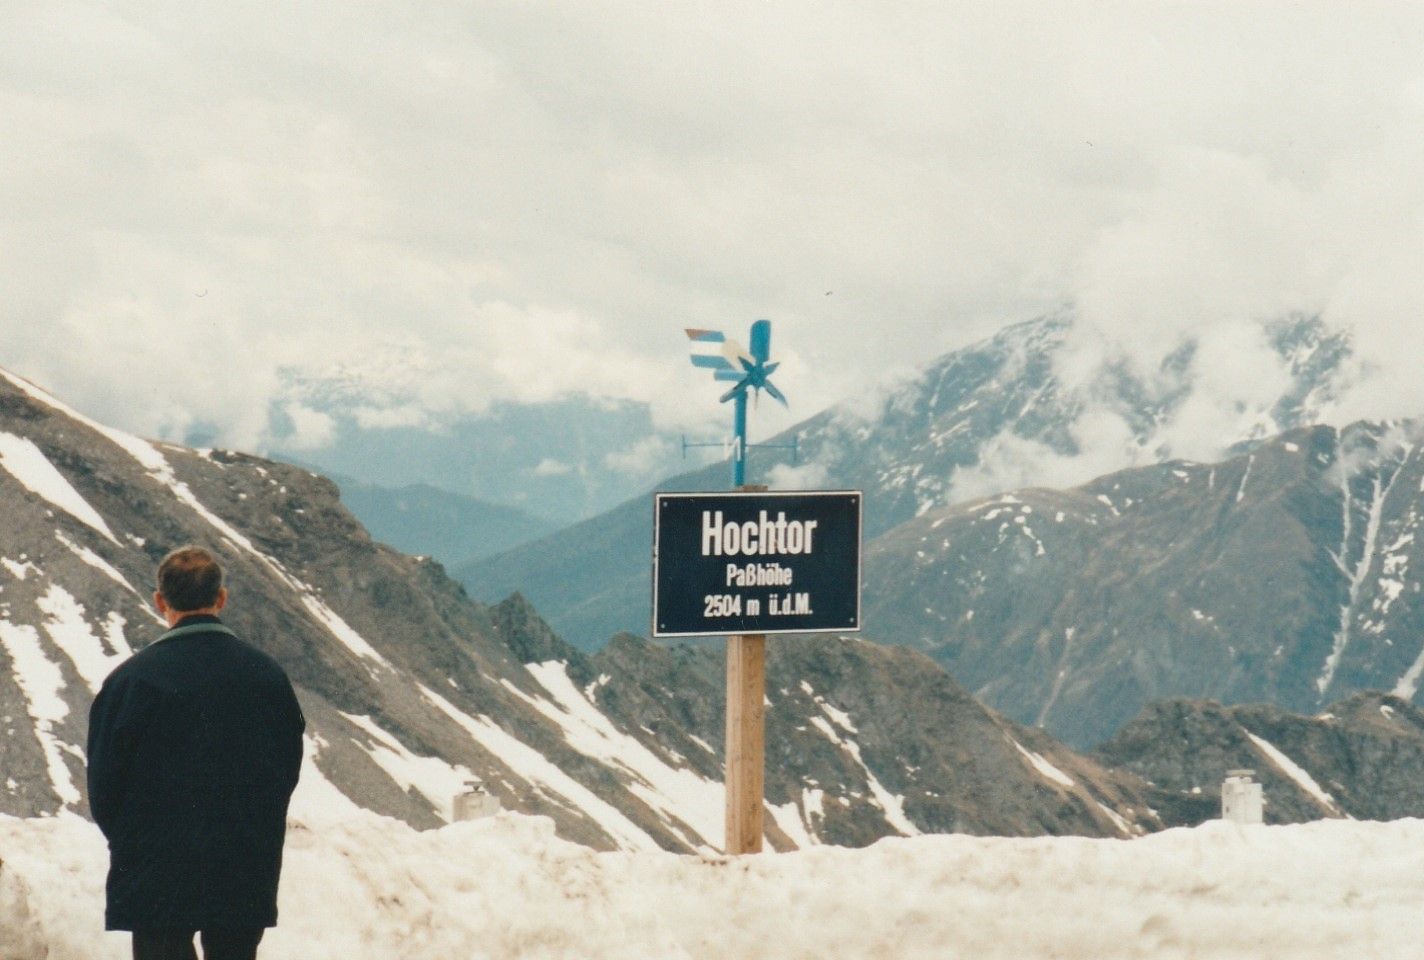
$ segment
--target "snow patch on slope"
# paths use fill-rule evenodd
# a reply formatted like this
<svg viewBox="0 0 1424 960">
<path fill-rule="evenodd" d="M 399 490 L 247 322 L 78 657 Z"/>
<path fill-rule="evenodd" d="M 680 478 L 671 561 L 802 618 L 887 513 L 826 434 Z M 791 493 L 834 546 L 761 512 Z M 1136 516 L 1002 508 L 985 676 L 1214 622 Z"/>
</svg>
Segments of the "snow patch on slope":
<svg viewBox="0 0 1424 960">
<path fill-rule="evenodd" d="M 1341 812 L 1332 797 L 1319 786 L 1312 776 L 1271 743 L 1247 730 L 1248 737 L 1253 743 L 1276 767 L 1327 810 L 1338 815 Z"/>
<path fill-rule="evenodd" d="M 1317 681 L 1317 689 L 1323 698 L 1331 685 L 1344 653 L 1350 642 L 1351 621 L 1356 614 L 1363 589 L 1375 562 L 1384 507 L 1396 482 L 1403 473 L 1403 465 L 1413 453 L 1413 445 L 1407 445 L 1402 450 L 1402 459 L 1385 483 L 1378 474 L 1371 479 L 1371 497 L 1367 507 L 1366 526 L 1358 562 L 1352 568 L 1348 561 L 1352 527 L 1352 514 L 1355 503 L 1351 487 L 1351 472 L 1343 467 L 1340 471 L 1343 537 L 1340 552 L 1331 554 L 1338 569 L 1345 575 L 1348 586 L 1348 600 L 1340 608 L 1340 619 L 1332 647 Z M 1399 686 L 1405 685 L 1405 678 L 1401 678 Z"/>
<path fill-rule="evenodd" d="M 904 796 L 894 794 L 883 785 L 864 762 L 859 745 L 852 740 L 840 736 L 827 720 L 819 716 L 808 717 L 808 722 L 835 744 L 842 747 L 860 768 L 866 779 L 872 802 L 883 811 L 887 823 L 904 836 L 918 836 L 922 831 L 904 814 Z"/>
<path fill-rule="evenodd" d="M 5 557 L 0 557 L 0 564 L 16 579 L 22 581 L 26 580 L 29 574 L 40 572 L 38 567 L 27 561 L 15 561 Z"/>
<path fill-rule="evenodd" d="M 389 733 L 380 727 L 368 716 L 342 713 L 346 719 L 370 735 L 375 742 L 361 747 L 404 791 L 413 788 L 426 798 L 439 816 L 448 822 L 451 818 L 451 805 L 454 798 L 464 790 L 465 784 L 475 776 L 471 771 L 462 765 L 452 765 L 437 757 L 427 757 L 414 754 Z"/>
<path fill-rule="evenodd" d="M 0 375 L 18 389 L 33 399 L 101 434 L 127 452 L 143 466 L 151 471 L 160 466 L 166 467 L 166 462 L 150 444 L 132 435 L 97 422 L 62 402 L 46 391 L 20 377 L 0 368 Z"/>
<path fill-rule="evenodd" d="M 1066 788 L 1073 788 L 1076 784 L 1073 779 L 1036 752 L 1029 750 L 1017 741 L 1010 737 L 1009 741 L 1032 767 L 1042 776 Z"/>
<path fill-rule="evenodd" d="M 567 665 L 559 661 L 525 665 L 541 686 L 553 696 L 553 702 L 534 697 L 532 705 L 559 726 L 571 748 L 592 758 L 618 766 L 632 775 L 628 789 L 659 813 L 674 830 L 680 822 L 695 831 L 705 849 L 713 852 L 724 831 L 725 800 L 724 785 L 707 779 L 686 768 L 673 768 L 642 743 L 621 731 L 583 695 L 567 673 Z"/>
<path fill-rule="evenodd" d="M 389 668 L 389 662 L 356 631 L 325 604 L 314 596 L 307 586 L 306 591 L 300 594 L 304 606 L 341 644 L 359 657 L 368 658 Z"/>
<path fill-rule="evenodd" d="M 1421 677 L 1424 677 L 1424 648 L 1420 653 L 1392 690 L 1392 694 L 1408 701 L 1412 701 L 1419 687 Z"/>
<path fill-rule="evenodd" d="M 85 608 L 63 587 L 52 583 L 35 604 L 45 616 L 43 627 L 52 640 L 72 663 L 76 671 L 92 692 L 96 693 L 109 673 L 133 653 L 123 636 L 121 626 L 118 631 L 111 629 L 106 634 L 111 646 L 118 643 L 111 654 L 96 634 L 87 619 Z"/>
<path fill-rule="evenodd" d="M 45 758 L 51 787 L 65 805 L 77 805 L 82 799 L 64 759 L 64 753 L 78 754 L 77 748 L 60 740 L 54 728 L 69 715 L 69 707 L 61 695 L 66 687 L 59 665 L 45 656 L 38 633 L 33 627 L 0 620 L 0 643 L 11 660 L 14 678 L 23 695 Z"/>
<path fill-rule="evenodd" d="M 1135 832 L 1130 824 L 1119 814 L 1110 807 L 1100 801 L 1095 801 L 1096 805 L 1103 814 L 1111 820 L 1120 832 L 1125 836 L 1132 837 Z M 1141 832 L 1140 828 L 1137 832 Z"/>
<path fill-rule="evenodd" d="M 766 808 L 771 814 L 773 820 L 785 835 L 790 838 L 797 849 L 805 849 L 817 844 L 809 831 L 809 827 L 797 802 L 793 800 L 785 804 L 779 805 L 766 804 Z"/>
<path fill-rule="evenodd" d="M 800 685 L 802 690 L 811 697 L 816 704 L 835 724 L 848 733 L 855 734 L 859 732 L 847 713 L 830 704 L 823 696 L 816 694 L 809 682 L 803 680 Z"/>
<path fill-rule="evenodd" d="M 617 843 L 626 850 L 660 850 L 656 841 L 615 807 L 575 780 L 537 751 L 496 725 L 486 716 L 472 717 L 456 707 L 443 697 L 422 685 L 418 685 L 423 696 L 438 709 L 458 724 L 478 744 L 520 777 L 557 802 L 587 815 Z"/>
<path fill-rule="evenodd" d="M 61 531 L 55 530 L 56 539 L 82 561 L 100 572 L 117 584 L 141 600 L 146 608 L 148 600 L 136 590 L 123 574 L 92 550 L 74 542 Z M 165 622 L 155 612 L 154 616 L 161 623 Z"/>
<path fill-rule="evenodd" d="M 299 594 L 305 607 L 326 630 L 344 646 L 358 656 L 390 668 L 389 662 L 355 630 L 318 598 L 313 588 L 288 572 L 279 561 L 260 550 L 243 534 L 201 503 L 185 482 L 179 481 L 167 460 L 157 448 L 145 441 L 122 434 L 122 444 L 145 468 L 152 477 L 167 487 L 173 495 L 196 513 L 217 531 L 235 549 L 243 550 L 268 569 L 272 574 Z"/>
<path fill-rule="evenodd" d="M 909 819 L 904 810 L 904 797 L 893 793 L 882 784 L 864 761 L 858 743 L 847 740 L 844 745 L 863 772 L 866 777 L 872 800 L 884 813 L 886 822 L 903 836 L 916 836 L 921 834 L 920 829 Z"/>
<path fill-rule="evenodd" d="M 0 465 L 28 490 L 44 499 L 116 544 L 120 543 L 102 517 L 78 492 L 31 440 L 0 430 Z"/>
</svg>

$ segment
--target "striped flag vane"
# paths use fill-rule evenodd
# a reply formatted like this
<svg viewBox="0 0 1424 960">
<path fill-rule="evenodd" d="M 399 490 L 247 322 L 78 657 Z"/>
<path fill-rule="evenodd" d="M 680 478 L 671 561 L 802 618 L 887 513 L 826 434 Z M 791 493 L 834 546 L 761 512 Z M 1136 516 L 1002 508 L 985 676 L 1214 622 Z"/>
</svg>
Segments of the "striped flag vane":
<svg viewBox="0 0 1424 960">
<path fill-rule="evenodd" d="M 695 367 L 713 370 L 714 380 L 736 383 L 720 398 L 721 402 L 733 400 L 751 390 L 759 394 L 763 389 L 784 406 L 789 406 L 786 398 L 770 379 L 780 363 L 770 361 L 771 321 L 762 319 L 754 322 L 750 331 L 750 351 L 720 331 L 690 328 L 685 331 L 692 345 L 691 361 Z"/>
<path fill-rule="evenodd" d="M 733 466 L 734 484 L 739 487 L 745 484 L 746 434 L 746 413 L 748 392 L 758 397 L 763 390 L 784 406 L 790 407 L 786 398 L 770 379 L 780 363 L 771 361 L 771 322 L 762 318 L 751 325 L 749 350 L 719 331 L 695 328 L 685 329 L 691 344 L 691 362 L 696 367 L 712 371 L 714 380 L 735 384 L 720 397 L 721 402 L 735 401 L 735 440 Z"/>
</svg>

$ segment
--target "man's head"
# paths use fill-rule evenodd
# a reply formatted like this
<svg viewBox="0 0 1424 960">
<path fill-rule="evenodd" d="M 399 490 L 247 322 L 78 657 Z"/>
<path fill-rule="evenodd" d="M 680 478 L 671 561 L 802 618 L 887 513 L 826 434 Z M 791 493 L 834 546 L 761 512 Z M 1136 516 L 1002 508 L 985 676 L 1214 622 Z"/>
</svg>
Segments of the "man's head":
<svg viewBox="0 0 1424 960">
<path fill-rule="evenodd" d="M 161 561 L 157 575 L 157 590 L 154 596 L 155 605 L 171 626 L 186 616 L 197 614 L 215 614 L 225 606 L 228 594 L 223 584 L 223 571 L 216 559 L 208 550 L 194 546 L 185 546 L 171 552 Z"/>
</svg>

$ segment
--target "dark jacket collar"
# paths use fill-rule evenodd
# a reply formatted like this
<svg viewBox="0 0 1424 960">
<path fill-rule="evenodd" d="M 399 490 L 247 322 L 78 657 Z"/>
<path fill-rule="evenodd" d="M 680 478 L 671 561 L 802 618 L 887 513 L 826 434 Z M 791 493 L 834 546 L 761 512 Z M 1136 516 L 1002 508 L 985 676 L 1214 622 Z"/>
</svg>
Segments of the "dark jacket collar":
<svg viewBox="0 0 1424 960">
<path fill-rule="evenodd" d="M 191 614 L 183 617 L 173 625 L 173 629 L 183 627 L 207 624 L 217 624 L 222 622 L 218 616 L 209 614 Z"/>
</svg>

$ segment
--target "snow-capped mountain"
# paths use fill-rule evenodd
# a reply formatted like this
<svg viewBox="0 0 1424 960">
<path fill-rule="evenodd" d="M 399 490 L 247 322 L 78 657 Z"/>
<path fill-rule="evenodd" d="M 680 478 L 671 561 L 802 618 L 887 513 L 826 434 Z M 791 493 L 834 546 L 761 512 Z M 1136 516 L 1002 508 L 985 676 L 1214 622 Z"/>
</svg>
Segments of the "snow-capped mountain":
<svg viewBox="0 0 1424 960">
<path fill-rule="evenodd" d="M 1310 714 L 1358 690 L 1384 690 L 1416 703 L 1424 673 L 1424 607 L 1420 595 L 1420 520 L 1424 505 L 1424 460 L 1418 423 L 1359 424 L 1340 430 L 1324 425 L 1288 431 L 1218 464 L 1175 462 L 1121 471 L 1069 490 L 1026 489 L 926 513 L 877 539 L 866 553 L 867 630 L 923 649 L 988 704 L 1082 746 L 1103 740 L 1155 698 L 1205 697 L 1231 704 L 1267 702 Z"/>
<path fill-rule="evenodd" d="M 1006 328 L 992 338 L 938 358 L 898 388 L 821 412 L 790 431 L 798 436 L 801 465 L 793 468 L 783 450 L 754 451 L 749 479 L 779 487 L 857 488 L 865 492 L 865 535 L 868 540 L 919 515 L 967 499 L 1028 484 L 1062 485 L 1065 475 L 1077 482 L 1135 463 L 1158 462 L 1173 457 L 1174 418 L 1191 400 L 1196 358 L 1191 342 L 1171 352 L 1158 375 L 1146 379 L 1122 362 L 1104 362 L 1080 382 L 1066 382 L 1059 367 L 1075 347 L 1073 310 L 1068 309 Z M 641 495 L 610 511 L 536 541 L 455 570 L 476 597 L 492 601 L 516 589 L 524 592 L 567 639 L 583 648 L 595 648 L 617 631 L 646 632 L 650 621 L 647 561 L 651 548 L 651 507 Z M 1262 332 L 1279 373 L 1280 391 L 1257 408 L 1237 411 L 1230 422 L 1218 424 L 1220 450 L 1312 422 L 1333 395 L 1335 380 L 1348 353 L 1348 341 L 1313 318 L 1298 315 L 1266 326 Z M 727 484 L 725 464 L 717 464 L 663 481 L 663 490 L 723 489 Z M 1117 445 L 1108 453 L 1090 448 L 1089 424 L 1111 423 Z"/>
<path fill-rule="evenodd" d="M 376 544 L 341 506 L 333 483 L 299 468 L 235 453 L 150 443 L 89 420 L 24 380 L 0 371 L 0 718 L 0 812 L 23 816 L 85 811 L 83 755 L 89 700 L 109 670 L 163 629 L 147 605 L 155 562 L 171 548 L 190 541 L 212 546 L 226 562 L 233 599 L 226 618 L 237 631 L 281 661 L 297 686 L 309 724 L 303 804 L 362 807 L 426 828 L 448 819 L 452 798 L 474 777 L 511 809 L 550 816 L 562 836 L 599 848 L 713 850 L 721 844 L 721 663 L 714 650 L 656 648 L 626 636 L 593 658 L 567 647 L 517 595 L 491 608 L 471 601 L 437 564 Z M 950 830 L 1015 834 L 1068 833 L 1121 836 L 1171 824 L 1182 799 L 1076 755 L 1046 735 L 988 712 L 921 654 L 852 640 L 823 638 L 773 645 L 769 684 L 768 840 L 777 849 L 824 842 L 859 844 L 889 835 Z"/>
<path fill-rule="evenodd" d="M 1172 458 L 1173 418 L 1194 393 L 1195 345 L 1188 341 L 1166 357 L 1160 370 L 1147 377 L 1122 360 L 1104 357 L 1070 383 L 1062 371 L 1081 344 L 1075 340 L 1075 313 L 1066 308 L 1047 316 L 1009 326 L 990 339 L 938 358 L 911 380 L 871 402 L 856 400 L 807 421 L 798 431 L 806 457 L 833 485 L 863 489 L 866 494 L 866 533 L 869 538 L 920 513 L 966 499 L 968 492 L 997 492 L 1026 485 L 1055 485 L 1063 463 L 1088 454 L 1085 421 L 1102 416 L 1122 425 L 1124 447 L 1117 455 L 1150 462 Z M 1257 409 L 1243 410 L 1233 422 L 1217 424 L 1220 449 L 1313 422 L 1334 391 L 1334 377 L 1348 353 L 1348 340 L 1313 317 L 1294 316 L 1264 326 L 1261 332 L 1283 373 L 1280 392 Z M 1101 472 L 1096 458 L 1083 458 L 1084 481 Z"/>
</svg>

